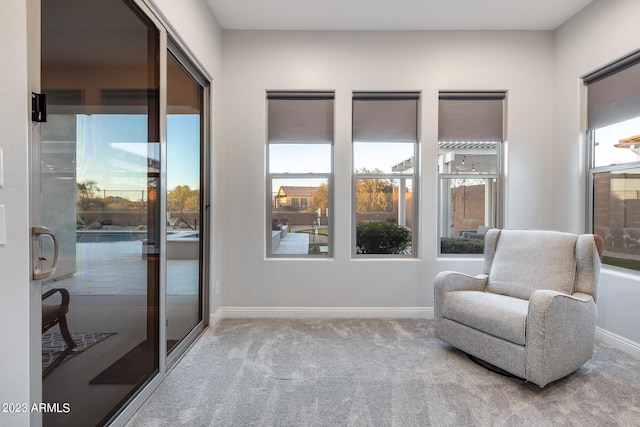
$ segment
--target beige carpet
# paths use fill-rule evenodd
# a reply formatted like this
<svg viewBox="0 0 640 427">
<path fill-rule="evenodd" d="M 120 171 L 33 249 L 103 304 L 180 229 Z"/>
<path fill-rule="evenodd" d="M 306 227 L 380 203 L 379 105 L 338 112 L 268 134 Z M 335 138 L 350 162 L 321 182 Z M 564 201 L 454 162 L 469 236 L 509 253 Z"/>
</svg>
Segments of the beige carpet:
<svg viewBox="0 0 640 427">
<path fill-rule="evenodd" d="M 343 320 L 320 319 L 280 320 L 237 320 L 227 319 L 205 333 L 127 425 L 136 426 L 455 426 L 640 426 L 640 360 L 599 343 L 593 358 L 573 374 L 542 389 L 523 380 L 502 376 L 473 363 L 462 353 L 434 337 L 432 321 L 375 319 Z"/>
</svg>

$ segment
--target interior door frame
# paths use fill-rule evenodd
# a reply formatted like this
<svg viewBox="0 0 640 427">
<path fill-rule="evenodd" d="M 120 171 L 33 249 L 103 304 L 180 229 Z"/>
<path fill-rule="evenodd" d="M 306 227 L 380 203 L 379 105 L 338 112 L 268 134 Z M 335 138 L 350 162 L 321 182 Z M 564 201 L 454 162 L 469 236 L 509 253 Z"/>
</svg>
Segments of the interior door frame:
<svg viewBox="0 0 640 427">
<path fill-rule="evenodd" d="M 174 350 L 169 358 L 166 353 L 166 320 L 167 316 L 166 285 L 166 227 L 161 227 L 160 239 L 159 328 L 159 372 L 148 381 L 109 421 L 112 426 L 123 426 L 159 385 L 166 375 L 168 368 L 175 364 L 208 325 L 209 315 L 210 248 L 210 174 L 211 96 L 210 92 L 212 79 L 171 27 L 149 0 L 130 0 L 150 19 L 159 31 L 160 99 L 160 126 L 161 190 L 166 190 L 167 116 L 167 70 L 168 36 L 176 44 L 183 54 L 206 80 L 210 84 L 204 87 L 202 150 L 201 154 L 202 172 L 203 211 L 201 229 L 202 249 L 202 319 Z M 29 297 L 30 382 L 29 387 L 31 404 L 41 402 L 43 398 L 42 382 L 41 337 L 42 281 L 31 279 Z M 31 227 L 46 225 L 42 224 L 41 175 L 41 124 L 30 121 L 29 126 L 29 219 Z M 41 89 L 41 0 L 27 0 L 28 18 L 27 32 L 28 36 L 29 92 L 39 93 Z M 33 412 L 29 414 L 29 425 L 42 426 L 42 413 Z M 166 199 L 163 195 L 160 199 L 160 224 L 166 224 Z M 38 252 L 32 236 L 31 243 L 30 270 L 35 266 L 34 258 Z"/>
<path fill-rule="evenodd" d="M 40 158 L 41 124 L 31 121 L 31 114 L 27 114 L 29 122 L 28 142 L 29 172 L 29 220 L 30 226 L 28 231 L 30 243 L 29 272 L 29 316 L 30 320 L 29 331 L 29 384 L 30 404 L 42 401 L 42 341 L 41 337 L 42 311 L 42 289 L 41 280 L 34 280 L 31 273 L 34 269 L 34 243 L 31 231 L 31 227 L 41 226 L 41 201 Z M 27 27 L 28 41 L 28 70 L 29 92 L 39 93 L 41 89 L 41 31 L 40 26 L 41 20 L 40 5 L 42 0 L 28 0 L 27 6 L 28 23 Z M 29 412 L 29 425 L 34 426 L 41 426 L 43 417 L 41 412 Z"/>
</svg>

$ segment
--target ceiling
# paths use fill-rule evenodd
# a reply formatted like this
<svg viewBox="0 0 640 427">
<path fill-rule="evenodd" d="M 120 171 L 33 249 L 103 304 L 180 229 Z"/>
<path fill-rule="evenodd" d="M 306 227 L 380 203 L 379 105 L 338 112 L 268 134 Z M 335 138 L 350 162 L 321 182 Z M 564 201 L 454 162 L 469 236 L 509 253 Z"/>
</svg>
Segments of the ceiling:
<svg viewBox="0 0 640 427">
<path fill-rule="evenodd" d="M 554 30 L 594 0 L 207 0 L 222 29 L 263 30 L 317 30 L 321 31 L 344 30 Z"/>
</svg>

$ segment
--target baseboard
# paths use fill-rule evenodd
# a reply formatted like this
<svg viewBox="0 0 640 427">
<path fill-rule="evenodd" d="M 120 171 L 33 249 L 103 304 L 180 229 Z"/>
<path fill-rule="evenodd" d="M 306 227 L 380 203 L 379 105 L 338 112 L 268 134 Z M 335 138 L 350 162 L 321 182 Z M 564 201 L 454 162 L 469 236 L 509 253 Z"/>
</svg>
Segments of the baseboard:
<svg viewBox="0 0 640 427">
<path fill-rule="evenodd" d="M 634 357 L 640 360 L 640 344 L 606 330 L 596 326 L 596 339 L 605 343 Z"/>
<path fill-rule="evenodd" d="M 433 319 L 434 315 L 433 308 L 417 307 L 221 307 L 212 317 L 210 324 L 215 324 L 213 316 L 219 316 L 218 321 L 224 318 L 410 318 Z"/>
<path fill-rule="evenodd" d="M 209 324 L 210 327 L 214 326 L 223 319 L 223 312 L 221 308 L 218 308 L 215 312 L 210 315 Z"/>
</svg>

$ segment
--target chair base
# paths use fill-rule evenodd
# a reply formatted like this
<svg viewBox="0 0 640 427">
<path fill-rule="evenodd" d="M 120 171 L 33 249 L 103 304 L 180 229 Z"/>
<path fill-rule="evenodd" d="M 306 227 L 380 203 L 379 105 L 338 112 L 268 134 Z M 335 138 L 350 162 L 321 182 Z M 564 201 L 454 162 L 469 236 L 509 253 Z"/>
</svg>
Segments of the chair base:
<svg viewBox="0 0 640 427">
<path fill-rule="evenodd" d="M 498 374 L 510 378 L 523 379 L 502 369 L 472 355 L 464 352 L 468 359 L 480 366 L 488 370 Z"/>
</svg>

